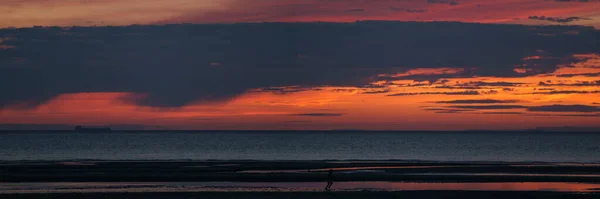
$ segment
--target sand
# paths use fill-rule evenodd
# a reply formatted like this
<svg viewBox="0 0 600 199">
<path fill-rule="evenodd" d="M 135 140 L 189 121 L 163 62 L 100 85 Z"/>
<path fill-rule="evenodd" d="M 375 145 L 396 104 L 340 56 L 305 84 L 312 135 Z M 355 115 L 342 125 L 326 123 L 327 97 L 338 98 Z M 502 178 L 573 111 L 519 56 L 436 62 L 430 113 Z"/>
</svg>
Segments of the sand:
<svg viewBox="0 0 600 199">
<path fill-rule="evenodd" d="M 252 161 L 102 161 L 80 161 L 14 161 L 0 162 L 0 182 L 193 182 L 216 181 L 257 182 L 317 182 L 327 180 L 327 171 L 333 168 L 336 181 L 392 181 L 415 182 L 600 182 L 600 165 L 596 164 L 554 163 L 513 163 L 491 162 L 419 162 L 397 161 Z"/>
<path fill-rule="evenodd" d="M 334 170 L 334 188 L 342 182 L 374 182 L 431 183 L 495 183 L 518 182 L 518 186 L 528 187 L 527 182 L 553 182 L 586 183 L 592 187 L 583 191 L 563 191 L 541 190 L 533 191 L 526 188 L 509 191 L 423 190 L 396 191 L 371 189 L 348 191 L 338 191 L 328 192 L 311 190 L 298 192 L 293 189 L 289 191 L 239 191 L 235 192 L 223 191 L 162 192 L 158 191 L 133 193 L 127 192 L 80 193 L 67 191 L 62 193 L 36 193 L 0 194 L 1 199 L 22 198 L 156 198 L 310 198 L 423 198 L 484 198 L 488 199 L 499 198 L 600 198 L 597 191 L 600 186 L 600 164 L 559 163 L 459 162 L 391 161 L 285 161 L 221 160 L 201 161 L 184 160 L 162 161 L 120 161 L 74 160 L 72 161 L 0 161 L 0 187 L 7 187 L 11 184 L 43 183 L 80 182 L 88 183 L 119 182 L 266 182 L 274 183 L 281 182 L 327 182 L 327 170 Z"/>
</svg>

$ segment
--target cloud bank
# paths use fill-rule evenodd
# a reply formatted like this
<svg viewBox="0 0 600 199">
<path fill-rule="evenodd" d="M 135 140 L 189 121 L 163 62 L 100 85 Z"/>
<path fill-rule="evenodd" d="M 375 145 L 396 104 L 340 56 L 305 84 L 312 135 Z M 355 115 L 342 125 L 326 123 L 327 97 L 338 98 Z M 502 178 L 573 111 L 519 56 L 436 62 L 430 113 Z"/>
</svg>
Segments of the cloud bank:
<svg viewBox="0 0 600 199">
<path fill-rule="evenodd" d="M 0 29 L 0 38 L 11 38 L 1 44 L 15 47 L 0 50 L 0 106 L 33 107 L 61 94 L 89 92 L 121 92 L 132 93 L 121 100 L 143 106 L 160 107 L 179 107 L 194 103 L 224 102 L 253 89 L 264 89 L 282 93 L 323 86 L 348 86 L 363 87 L 379 80 L 420 79 L 424 77 L 380 75 L 402 73 L 417 68 L 465 68 L 457 73 L 431 74 L 426 78 L 487 76 L 504 77 L 520 77 L 554 72 L 560 64 L 572 64 L 582 60 L 573 59 L 573 54 L 600 53 L 596 43 L 599 33 L 592 28 L 573 26 L 534 26 L 454 23 L 448 22 L 385 22 L 368 21 L 353 23 L 277 23 L 143 26 Z M 479 91 L 455 91 L 434 93 L 397 93 L 392 95 L 448 94 L 453 95 L 478 95 Z M 528 67 L 527 73 L 515 72 L 514 67 Z M 539 56 L 543 59 L 523 60 L 531 56 Z M 515 85 L 505 81 L 493 85 Z M 474 81 L 470 86 L 486 86 Z"/>
</svg>

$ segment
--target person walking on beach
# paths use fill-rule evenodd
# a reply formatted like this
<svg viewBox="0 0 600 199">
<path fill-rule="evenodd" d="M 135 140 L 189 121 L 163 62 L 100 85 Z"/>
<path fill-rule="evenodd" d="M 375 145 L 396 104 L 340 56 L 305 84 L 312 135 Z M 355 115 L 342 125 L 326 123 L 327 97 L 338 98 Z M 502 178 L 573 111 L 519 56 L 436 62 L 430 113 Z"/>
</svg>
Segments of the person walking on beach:
<svg viewBox="0 0 600 199">
<path fill-rule="evenodd" d="M 331 168 L 328 172 L 328 175 L 327 184 L 325 188 L 326 191 L 330 191 L 331 187 L 333 184 L 333 171 Z"/>
</svg>

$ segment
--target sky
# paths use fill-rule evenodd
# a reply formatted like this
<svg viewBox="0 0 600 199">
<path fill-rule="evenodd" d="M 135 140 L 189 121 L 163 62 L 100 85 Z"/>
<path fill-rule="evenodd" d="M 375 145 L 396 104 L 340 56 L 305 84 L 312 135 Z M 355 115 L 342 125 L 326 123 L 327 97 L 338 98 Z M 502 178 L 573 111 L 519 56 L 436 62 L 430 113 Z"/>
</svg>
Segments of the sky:
<svg viewBox="0 0 600 199">
<path fill-rule="evenodd" d="M 147 0 L 0 0 L 0 128 L 78 125 L 141 129 L 308 130 L 514 130 L 545 128 L 600 128 L 600 1 L 596 0 L 376 0 L 173 0 L 169 1 Z"/>
</svg>

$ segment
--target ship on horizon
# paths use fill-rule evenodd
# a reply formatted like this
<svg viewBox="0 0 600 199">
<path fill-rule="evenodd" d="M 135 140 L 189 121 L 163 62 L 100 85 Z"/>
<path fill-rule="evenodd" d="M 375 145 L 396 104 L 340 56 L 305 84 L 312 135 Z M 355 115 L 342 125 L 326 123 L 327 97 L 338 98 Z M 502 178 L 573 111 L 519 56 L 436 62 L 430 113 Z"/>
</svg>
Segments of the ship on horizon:
<svg viewBox="0 0 600 199">
<path fill-rule="evenodd" d="M 107 127 L 84 127 L 79 125 L 74 128 L 75 133 L 76 132 L 80 132 L 82 133 L 95 132 L 100 133 L 107 132 L 111 132 L 111 128 Z"/>
</svg>

